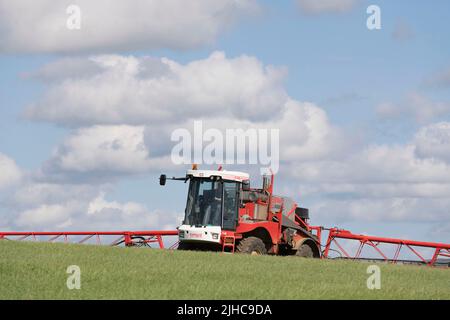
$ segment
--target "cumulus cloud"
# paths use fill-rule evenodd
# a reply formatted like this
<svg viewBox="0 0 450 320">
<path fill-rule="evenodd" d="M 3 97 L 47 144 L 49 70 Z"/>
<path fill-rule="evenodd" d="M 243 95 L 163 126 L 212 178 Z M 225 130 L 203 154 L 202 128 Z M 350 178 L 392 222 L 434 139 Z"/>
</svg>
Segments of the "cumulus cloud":
<svg viewBox="0 0 450 320">
<path fill-rule="evenodd" d="M 164 212 L 160 210 L 149 210 L 145 205 L 135 202 L 125 202 L 109 201 L 105 199 L 105 193 L 100 191 L 97 195 L 86 201 L 74 197 L 69 201 L 52 204 L 41 203 L 34 207 L 18 212 L 16 217 L 10 223 L 21 229 L 46 230 L 65 230 L 69 229 L 88 230 L 107 230 L 150 229 L 172 229 L 177 226 L 180 214 L 173 212 Z"/>
<path fill-rule="evenodd" d="M 110 0 L 66 0 L 57 2 L 50 0 L 36 0 L 32 2 L 22 0 L 14 1 L 0 0 L 0 52 L 71 52 L 95 50 L 99 51 L 157 49 L 163 48 L 178 49 L 190 49 L 213 42 L 219 33 L 233 24 L 233 22 L 241 17 L 258 11 L 258 6 L 254 0 L 219 0 L 215 1 L 195 0 L 191 1 L 173 0 L 160 1 L 132 0 L 125 2 Z M 81 21 L 79 30 L 70 30 L 66 25 L 70 15 L 66 10 L 71 4 L 80 7 Z"/>
<path fill-rule="evenodd" d="M 55 181 L 77 181 L 81 182 L 90 181 L 97 182 L 114 181 L 123 176 L 128 175 L 152 173 L 156 171 L 177 169 L 171 158 L 173 148 L 177 142 L 171 140 L 174 129 L 183 128 L 193 133 L 193 121 L 186 120 L 176 124 L 153 126 L 103 125 L 76 129 L 56 148 L 51 158 L 45 162 L 40 173 L 36 175 L 39 179 Z M 187 159 L 189 163 L 193 162 L 192 156 L 194 151 L 202 153 L 205 146 L 209 144 L 205 135 L 209 129 L 217 130 L 222 134 L 224 147 L 227 139 L 226 133 L 229 130 L 242 130 L 245 135 L 248 129 L 263 130 L 279 130 L 279 140 L 273 141 L 270 132 L 268 133 L 269 144 L 267 157 L 272 155 L 271 143 L 283 146 L 279 151 L 282 161 L 290 161 L 315 160 L 336 158 L 350 148 L 352 139 L 346 137 L 343 131 L 329 123 L 328 118 L 323 110 L 311 103 L 302 103 L 294 100 L 290 100 L 283 106 L 284 110 L 280 116 L 271 121 L 263 122 L 256 122 L 240 119 L 223 119 L 217 116 L 202 122 L 203 130 L 198 137 L 191 136 L 191 149 L 186 151 L 191 153 L 191 160 Z M 198 146 L 193 139 L 199 139 L 204 142 Z M 246 148 L 244 156 L 248 159 L 249 148 Z"/>
<path fill-rule="evenodd" d="M 415 136 L 416 153 L 419 157 L 424 158 L 430 158 L 439 159 L 444 161 L 450 164 L 450 122 L 440 122 L 421 128 L 419 132 Z"/>
<path fill-rule="evenodd" d="M 191 62 L 183 65 L 166 58 L 156 59 L 148 57 L 141 58 L 112 55 L 90 57 L 86 63 L 92 69 L 92 63 L 102 71 L 84 77 L 68 76 L 62 81 L 53 84 L 40 100 L 26 110 L 25 115 L 30 119 L 49 121 L 68 125 L 115 124 L 158 124 L 202 117 L 216 116 L 247 119 L 255 121 L 271 119 L 280 112 L 287 99 L 287 95 L 282 85 L 282 80 L 285 73 L 284 68 L 265 66 L 256 58 L 245 56 L 229 59 L 221 52 L 214 52 L 208 58 Z M 57 77 L 56 67 L 50 66 L 37 73 Z M 63 75 L 67 74 L 64 62 L 70 65 L 73 61 L 56 62 Z"/>
<path fill-rule="evenodd" d="M 280 156 L 282 160 L 289 161 L 298 161 L 327 159 L 338 157 L 349 148 L 351 143 L 355 142 L 355 139 L 349 137 L 339 128 L 330 122 L 326 113 L 324 110 L 312 103 L 302 103 L 291 99 L 286 105 L 286 110 L 283 116 L 280 120 L 271 122 L 273 128 L 280 128 Z"/>
<path fill-rule="evenodd" d="M 339 157 L 342 153 L 347 151 L 356 140 L 347 136 L 343 130 L 330 122 L 325 111 L 313 103 L 303 102 L 291 99 L 289 99 L 280 107 L 277 113 L 273 114 L 273 119 L 265 121 L 258 121 L 242 118 L 224 118 L 219 115 L 206 119 L 202 119 L 203 134 L 209 129 L 218 129 L 224 137 L 227 130 L 242 129 L 244 135 L 248 129 L 262 130 L 279 130 L 279 147 L 280 157 L 282 161 L 287 161 L 298 160 L 296 161 L 327 159 Z M 193 125 L 193 121 L 183 121 L 177 127 L 186 128 L 191 132 L 194 132 Z M 164 152 L 170 152 L 170 148 L 175 143 L 169 140 L 170 131 L 166 138 L 160 139 L 170 147 Z M 147 127 L 148 134 L 156 132 Z"/>
<path fill-rule="evenodd" d="M 321 195 L 326 198 L 334 200 L 339 199 L 343 200 L 358 199 L 377 199 L 381 200 L 389 198 L 428 198 L 433 199 L 442 198 L 446 198 L 450 192 L 450 184 L 438 182 L 420 182 L 416 183 L 402 182 L 372 182 L 358 183 L 350 182 L 327 182 L 314 184 L 306 182 L 298 188 L 298 193 L 305 197 L 317 195 Z"/>
<path fill-rule="evenodd" d="M 151 229 L 172 229 L 178 226 L 181 213 L 170 210 L 162 210 L 154 208 L 149 208 L 144 204 L 133 201 L 121 202 L 109 199 L 108 194 L 115 189 L 115 184 L 89 181 L 84 183 L 67 177 L 61 181 L 53 181 L 52 177 L 48 175 L 41 176 L 31 172 L 24 175 L 22 169 L 18 167 L 12 159 L 0 154 L 0 215 L 0 230 L 35 230 L 39 231 L 64 230 L 76 230 Z M 84 159 L 86 164 L 90 161 L 96 162 L 96 159 Z M 120 165 L 121 158 L 117 157 L 118 161 L 114 165 Z"/>
<path fill-rule="evenodd" d="M 22 176 L 21 169 L 17 165 L 14 160 L 1 153 L 0 154 L 0 190 L 11 186 L 19 182 Z"/>
<path fill-rule="evenodd" d="M 198 60 L 182 65 L 165 58 L 144 57 L 140 58 L 114 55 L 105 55 L 55 61 L 30 75 L 49 84 L 49 88 L 40 101 L 27 109 L 27 117 L 70 126 L 100 124 L 75 130 L 56 150 L 53 156 L 44 167 L 45 175 L 65 173 L 86 174 L 90 177 L 110 177 L 122 173 L 140 173 L 172 163 L 169 158 L 174 142 L 170 140 L 172 132 L 181 127 L 192 131 L 193 120 L 203 120 L 205 129 L 214 128 L 224 133 L 228 129 L 278 129 L 280 133 L 281 157 L 283 161 L 317 159 L 339 156 L 355 139 L 345 136 L 341 129 L 331 124 L 324 110 L 311 103 L 297 101 L 289 97 L 285 91 L 282 82 L 285 72 L 284 68 L 263 65 L 257 58 L 246 56 L 228 58 L 221 52 L 215 52 L 205 59 Z M 77 72 L 77 68 L 63 68 L 66 63 L 70 66 L 74 61 L 77 66 L 84 65 L 86 70 L 98 70 L 84 77 Z"/>
<path fill-rule="evenodd" d="M 41 230 L 55 228 L 62 228 L 69 227 L 71 220 L 71 216 L 85 211 L 86 203 L 95 197 L 101 187 L 99 185 L 77 184 L 66 183 L 62 184 L 48 183 L 41 183 L 34 180 L 31 174 L 18 185 L 10 189 L 7 195 L 2 195 L 0 200 L 5 212 L 2 216 L 3 223 L 0 228 L 19 229 L 25 229 L 35 227 Z"/>
<path fill-rule="evenodd" d="M 55 230 L 104 230 L 145 229 L 173 229 L 179 223 L 180 213 L 155 209 L 149 209 L 146 205 L 132 201 L 120 202 L 108 199 L 108 194 L 114 187 L 113 185 L 101 184 L 94 184 L 39 182 L 31 178 L 12 189 L 8 197 L 0 199 L 4 208 L 8 208 L 0 217 L 0 228 L 18 230 L 38 230 L 42 231 Z"/>
<path fill-rule="evenodd" d="M 150 168 L 149 153 L 144 143 L 143 135 L 144 127 L 123 125 L 121 126 L 96 126 L 88 128 L 82 128 L 77 130 L 65 139 L 61 145 L 57 147 L 52 157 L 46 166 L 58 171 L 74 172 L 83 173 L 96 171 L 100 174 L 123 173 L 143 172 Z"/>
<path fill-rule="evenodd" d="M 315 0 L 297 0 L 297 4 L 298 4 L 303 13 L 308 14 L 317 15 L 315 14 L 330 13 L 344 13 L 349 11 L 355 7 L 359 2 L 359 0 L 323 0 L 319 1 Z"/>
<path fill-rule="evenodd" d="M 359 151 L 352 153 L 345 158 L 338 161 L 312 161 L 299 164 L 293 174 L 303 181 L 330 182 L 379 183 L 387 182 L 394 183 L 415 183 L 438 182 L 450 182 L 450 166 L 444 162 L 431 158 L 422 159 L 417 157 L 415 153 L 415 147 L 412 143 L 408 145 L 375 145 L 366 147 Z"/>
<path fill-rule="evenodd" d="M 171 145 L 169 127 L 166 128 L 167 137 L 157 129 L 147 128 L 148 134 L 146 139 L 144 126 L 116 125 L 98 125 L 74 130 L 56 147 L 52 155 L 34 175 L 35 180 L 43 182 L 65 182 L 82 183 L 91 182 L 95 183 L 116 182 L 121 178 L 128 176 L 158 172 L 163 168 L 167 170 L 173 166 L 170 157 Z M 167 143 L 164 147 L 158 148 L 163 142 Z"/>
<path fill-rule="evenodd" d="M 80 57 L 66 57 L 46 64 L 38 70 L 24 73 L 23 76 L 26 79 L 30 79 L 50 84 L 68 79 L 85 79 L 94 76 L 103 71 L 102 66 L 98 64 L 93 60 Z"/>
<path fill-rule="evenodd" d="M 435 199 L 425 198 L 403 197 L 390 197 L 388 198 L 370 198 L 348 199 L 331 199 L 317 203 L 312 206 L 312 211 L 319 217 L 330 223 L 343 223 L 351 221 L 357 221 L 372 222 L 379 221 L 390 222 L 409 221 L 433 223 L 448 221 L 448 208 L 450 205 L 450 199 L 446 198 Z"/>
<path fill-rule="evenodd" d="M 283 172 L 283 178 L 286 182 L 283 191 L 294 197 L 308 198 L 312 210 L 317 218 L 330 223 L 342 223 L 354 221 L 395 221 L 448 222 L 450 218 L 448 209 L 450 205 L 450 164 L 448 156 L 448 141 L 449 123 L 436 123 L 420 129 L 409 143 L 401 145 L 372 145 L 364 146 L 340 158 L 310 161 L 291 161 Z"/>
<path fill-rule="evenodd" d="M 399 103 L 387 102 L 383 102 L 376 107 L 376 114 L 382 119 L 391 119 L 395 120 L 402 119 L 411 119 L 420 124 L 424 124 L 429 123 L 443 117 L 450 115 L 450 103 L 443 101 L 435 101 L 419 93 L 413 92 Z"/>
<path fill-rule="evenodd" d="M 450 188 L 450 166 L 445 150 L 448 149 L 446 132 L 448 124 L 425 125 L 408 143 L 395 145 L 389 144 L 363 144 L 354 132 L 349 134 L 329 120 L 325 111 L 315 104 L 294 100 L 285 92 L 282 82 L 285 69 L 262 64 L 257 58 L 245 56 L 227 58 L 222 52 L 216 52 L 207 58 L 183 64 L 164 58 L 105 55 L 59 60 L 29 75 L 47 84 L 47 90 L 39 101 L 29 108 L 26 113 L 29 118 L 75 127 L 66 139 L 60 144 L 37 176 L 41 184 L 79 186 L 83 191 L 88 182 L 98 186 L 94 189 L 74 194 L 73 198 L 55 194 L 56 201 L 47 198 L 30 204 L 25 198 L 19 203 L 28 203 L 19 209 L 23 220 L 47 209 L 55 215 L 60 212 L 61 219 L 53 220 L 52 214 L 48 217 L 54 225 L 74 227 L 79 220 L 108 225 L 106 216 L 125 223 L 129 214 L 145 225 L 152 222 L 137 218 L 153 211 L 138 203 L 109 200 L 100 185 L 122 176 L 171 169 L 180 173 L 183 168 L 173 166 L 169 155 L 175 143 L 169 139 L 176 128 L 185 128 L 192 131 L 193 120 L 203 120 L 204 130 L 214 128 L 224 133 L 226 129 L 242 128 L 280 129 L 280 172 L 277 187 L 277 193 L 290 195 L 298 201 L 300 196 L 306 196 L 316 216 L 336 221 L 427 221 L 447 221 L 448 195 Z M 428 121 L 441 116 L 443 111 L 437 107 L 430 116 L 409 106 L 400 111 Z M 411 96 L 409 102 L 413 105 L 428 104 L 428 100 L 420 96 Z M 45 192 L 28 192 L 28 201 Z M 89 70 L 83 74 L 77 71 L 78 67 Z M 386 105 L 388 116 L 394 107 Z M 84 199 L 76 204 L 70 201 L 76 198 Z M 77 67 L 63 68 L 74 62 Z M 245 171 L 253 170 L 246 165 Z"/>
<path fill-rule="evenodd" d="M 74 209 L 67 206 L 59 205 L 49 205 L 43 204 L 36 208 L 26 210 L 20 213 L 15 223 L 20 227 L 48 227 L 53 226 L 56 228 L 63 228 L 71 225 L 70 216 Z"/>
</svg>

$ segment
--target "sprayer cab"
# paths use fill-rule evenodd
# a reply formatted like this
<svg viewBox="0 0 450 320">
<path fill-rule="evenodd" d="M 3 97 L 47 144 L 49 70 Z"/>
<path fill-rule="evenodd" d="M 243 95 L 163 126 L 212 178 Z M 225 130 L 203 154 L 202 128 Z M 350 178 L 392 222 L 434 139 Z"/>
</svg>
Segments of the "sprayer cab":
<svg viewBox="0 0 450 320">
<path fill-rule="evenodd" d="M 243 172 L 219 170 L 199 170 L 195 169 L 187 171 L 186 176 L 181 178 L 168 178 L 162 174 L 160 178 L 160 184 L 164 185 L 167 180 L 183 180 L 189 183 L 184 219 L 182 225 L 178 227 L 179 235 L 179 249 L 200 249 L 204 248 L 217 250 L 232 251 L 266 253 L 278 253 L 285 252 L 294 253 L 305 243 L 311 247 L 305 254 L 312 257 L 321 255 L 315 238 L 308 230 L 308 211 L 298 207 L 290 198 L 273 196 L 273 175 L 263 177 L 262 188 L 251 188 L 248 174 Z"/>
</svg>

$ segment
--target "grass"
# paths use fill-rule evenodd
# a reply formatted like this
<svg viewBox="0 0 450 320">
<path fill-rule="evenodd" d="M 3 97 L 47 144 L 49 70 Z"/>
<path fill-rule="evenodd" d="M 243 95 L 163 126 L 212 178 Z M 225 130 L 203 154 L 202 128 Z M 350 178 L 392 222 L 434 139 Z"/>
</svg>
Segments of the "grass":
<svg viewBox="0 0 450 320">
<path fill-rule="evenodd" d="M 450 299 L 450 269 L 380 264 L 381 272 L 381 290 L 369 290 L 366 285 L 368 263 L 345 261 L 312 260 L 295 257 L 251 256 L 203 252 L 186 252 L 154 249 L 109 247 L 105 246 L 0 241 L 0 299 Z M 81 290 L 69 290 L 66 285 L 67 276 L 66 270 L 69 265 L 78 265 L 81 270 Z"/>
</svg>

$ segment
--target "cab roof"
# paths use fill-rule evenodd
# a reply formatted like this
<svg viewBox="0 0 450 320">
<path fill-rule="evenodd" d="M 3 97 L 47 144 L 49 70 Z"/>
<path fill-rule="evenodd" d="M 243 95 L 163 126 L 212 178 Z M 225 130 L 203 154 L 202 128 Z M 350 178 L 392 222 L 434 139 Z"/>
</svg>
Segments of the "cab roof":
<svg viewBox="0 0 450 320">
<path fill-rule="evenodd" d="M 247 180 L 249 180 L 249 174 L 242 172 L 234 171 L 220 170 L 188 170 L 187 172 L 187 176 L 190 176 L 202 178 L 209 178 L 212 176 L 219 176 L 224 180 L 228 180 L 241 182 Z"/>
</svg>

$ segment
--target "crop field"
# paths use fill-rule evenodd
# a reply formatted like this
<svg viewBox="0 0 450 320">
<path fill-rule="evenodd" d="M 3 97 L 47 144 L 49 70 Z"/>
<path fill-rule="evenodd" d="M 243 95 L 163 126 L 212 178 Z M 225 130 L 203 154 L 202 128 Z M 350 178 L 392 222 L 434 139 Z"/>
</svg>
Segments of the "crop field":
<svg viewBox="0 0 450 320">
<path fill-rule="evenodd" d="M 351 261 L 312 260 L 295 257 L 255 256 L 239 255 L 205 252 L 192 252 L 138 248 L 127 248 L 74 244 L 0 241 L 0 299 L 450 299 L 450 269 L 418 266 L 377 264 L 380 268 L 381 289 L 368 290 L 367 279 L 371 276 L 366 272 L 371 263 Z M 72 265 L 78 266 L 80 271 L 80 289 L 67 289 L 67 279 L 72 275 L 67 272 L 67 268 Z"/>
</svg>

